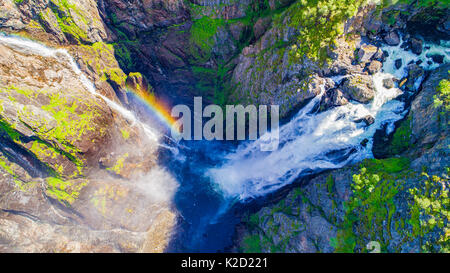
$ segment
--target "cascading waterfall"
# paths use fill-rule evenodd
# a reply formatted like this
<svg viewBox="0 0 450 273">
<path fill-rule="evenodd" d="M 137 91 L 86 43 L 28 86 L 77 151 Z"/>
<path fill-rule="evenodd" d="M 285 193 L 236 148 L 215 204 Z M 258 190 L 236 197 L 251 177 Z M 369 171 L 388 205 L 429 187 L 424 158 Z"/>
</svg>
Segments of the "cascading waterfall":
<svg viewBox="0 0 450 273">
<path fill-rule="evenodd" d="M 394 123 L 404 117 L 406 113 L 403 102 L 394 99 L 403 93 L 399 88 L 386 89 L 383 85 L 383 79 L 390 78 L 402 79 L 407 74 L 406 65 L 421 60 L 421 66 L 425 69 L 432 69 L 439 65 L 431 61 L 431 56 L 438 53 L 444 55 L 444 63 L 449 61 L 449 49 L 445 45 L 425 44 L 423 53 L 419 56 L 403 49 L 399 46 L 386 46 L 382 49 L 389 54 L 381 72 L 372 76 L 376 91 L 374 100 L 368 104 L 360 104 L 355 102 L 318 113 L 317 108 L 325 91 L 313 99 L 293 117 L 291 121 L 280 128 L 280 146 L 278 150 L 271 152 L 260 152 L 260 145 L 263 140 L 243 144 L 233 153 L 226 155 L 222 166 L 212 168 L 207 171 L 207 175 L 217 184 L 220 191 L 226 196 L 243 200 L 265 195 L 278 189 L 292 182 L 304 173 L 309 173 L 327 169 L 334 169 L 372 157 L 373 136 L 377 130 L 386 126 L 387 133 L 394 131 Z M 354 122 L 368 115 L 375 117 L 375 123 L 366 128 L 363 123 Z M 402 59 L 403 66 L 400 70 L 395 68 L 396 59 Z M 415 86 L 419 87 L 423 78 L 416 81 Z M 365 139 L 369 139 L 368 143 L 364 146 L 360 144 Z"/>
<path fill-rule="evenodd" d="M 94 95 L 99 97 L 104 100 L 111 109 L 117 112 L 133 124 L 141 127 L 144 131 L 146 135 L 151 141 L 158 142 L 159 136 L 157 132 L 153 130 L 146 124 L 139 121 L 133 113 L 105 96 L 98 93 L 94 85 L 81 71 L 70 54 L 64 49 L 55 49 L 47 47 L 39 43 L 29 40 L 14 36 L 11 36 L 0 33 L 0 44 L 2 44 L 26 54 L 35 54 L 44 57 L 51 57 L 61 61 L 68 63 L 73 72 L 78 76 L 80 81 L 87 90 Z"/>
</svg>

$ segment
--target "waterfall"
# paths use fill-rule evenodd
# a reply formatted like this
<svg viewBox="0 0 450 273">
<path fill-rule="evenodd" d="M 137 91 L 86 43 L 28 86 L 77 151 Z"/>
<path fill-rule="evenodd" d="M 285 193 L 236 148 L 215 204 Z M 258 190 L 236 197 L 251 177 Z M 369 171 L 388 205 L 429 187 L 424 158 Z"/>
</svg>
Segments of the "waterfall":
<svg viewBox="0 0 450 273">
<path fill-rule="evenodd" d="M 372 157 L 373 136 L 377 130 L 386 127 L 387 133 L 394 131 L 394 123 L 403 118 L 406 114 L 404 102 L 393 100 L 404 92 L 397 88 L 387 89 L 383 86 L 383 79 L 390 78 L 403 78 L 407 74 L 406 65 L 412 61 L 422 61 L 421 66 L 425 69 L 433 69 L 438 65 L 430 62 L 432 54 L 443 54 L 445 63 L 449 61 L 449 49 L 444 45 L 425 44 L 425 51 L 419 56 L 403 49 L 399 46 L 394 47 L 386 46 L 382 48 L 389 54 L 381 72 L 373 75 L 375 94 L 374 100 L 368 104 L 362 104 L 354 102 L 319 113 L 317 110 L 324 92 L 313 99 L 294 116 L 291 121 L 280 127 L 280 145 L 278 150 L 271 152 L 260 152 L 260 145 L 263 139 L 240 145 L 236 151 L 225 156 L 223 165 L 207 170 L 206 175 L 217 184 L 219 191 L 228 197 L 243 200 L 265 195 L 291 183 L 301 175 L 316 172 L 327 169 L 335 169 Z M 375 123 L 367 127 L 362 123 L 355 123 L 356 120 L 363 118 L 368 115 L 375 117 Z M 400 58 L 404 62 L 403 68 L 397 70 L 394 65 L 395 60 Z M 360 145 L 364 139 L 370 140 L 366 145 Z M 418 80 L 415 85 L 421 85 L 423 78 Z M 343 77 L 336 77 L 334 81 L 340 81 Z"/>
<path fill-rule="evenodd" d="M 129 121 L 134 125 L 140 126 L 144 131 L 147 137 L 154 142 L 158 142 L 159 138 L 158 133 L 147 125 L 139 121 L 133 113 L 122 106 L 97 92 L 94 85 L 82 72 L 70 54 L 64 49 L 53 49 L 36 42 L 26 39 L 14 36 L 10 36 L 0 33 L 0 43 L 11 48 L 26 54 L 33 54 L 41 56 L 54 58 L 59 61 L 68 63 L 73 72 L 78 76 L 80 81 L 87 90 L 92 94 L 99 97 L 106 102 L 108 106 Z"/>
</svg>

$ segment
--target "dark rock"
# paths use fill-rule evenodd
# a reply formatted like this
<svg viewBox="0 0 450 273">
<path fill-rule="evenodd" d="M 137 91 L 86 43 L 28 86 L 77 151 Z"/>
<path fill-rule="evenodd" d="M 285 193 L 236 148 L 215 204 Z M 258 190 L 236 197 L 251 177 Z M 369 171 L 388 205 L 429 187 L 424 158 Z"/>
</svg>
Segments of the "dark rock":
<svg viewBox="0 0 450 273">
<path fill-rule="evenodd" d="M 442 64 L 444 61 L 444 55 L 436 54 L 429 56 L 432 58 L 433 62 L 440 64 Z"/>
<path fill-rule="evenodd" d="M 392 78 L 385 78 L 387 79 L 383 79 L 383 86 L 388 89 L 390 89 L 394 87 L 394 82 Z"/>
<path fill-rule="evenodd" d="M 375 121 L 374 117 L 373 117 L 369 115 L 368 115 L 363 118 L 355 120 L 355 123 L 359 123 L 363 122 L 368 126 L 372 125 Z"/>
<path fill-rule="evenodd" d="M 419 39 L 413 38 L 410 41 L 411 47 L 411 51 L 416 54 L 419 55 L 422 53 L 423 49 L 423 41 Z"/>
<path fill-rule="evenodd" d="M 381 62 L 385 62 L 383 61 L 385 60 L 387 55 L 385 54 L 388 52 L 382 51 L 380 48 L 374 55 L 372 58 L 375 60 L 377 60 Z"/>
<path fill-rule="evenodd" d="M 374 18 L 366 22 L 364 26 L 368 32 L 369 31 L 372 34 L 376 34 L 380 29 L 382 25 L 383 24 L 381 20 Z"/>
<path fill-rule="evenodd" d="M 409 42 L 403 42 L 401 46 L 399 47 L 405 50 L 409 50 L 411 46 Z"/>
<path fill-rule="evenodd" d="M 418 80 L 424 76 L 424 69 L 414 63 L 407 66 L 408 73 L 408 80 L 406 84 L 406 88 L 411 91 L 416 91 L 414 86 L 417 81 Z"/>
<path fill-rule="evenodd" d="M 350 102 L 349 101 L 346 95 L 339 89 L 332 89 L 327 91 L 325 95 L 322 99 L 321 104 L 320 111 L 325 111 L 331 108 L 348 104 Z"/>
<path fill-rule="evenodd" d="M 402 66 L 402 59 L 398 59 L 396 60 L 395 61 L 395 67 L 396 69 L 400 69 Z"/>
<path fill-rule="evenodd" d="M 366 137 L 360 144 L 362 145 L 360 146 L 366 147 L 369 141 Z"/>
<path fill-rule="evenodd" d="M 389 45 L 394 46 L 399 45 L 400 41 L 400 38 L 396 31 L 390 31 L 389 33 L 384 36 L 384 41 Z"/>
</svg>

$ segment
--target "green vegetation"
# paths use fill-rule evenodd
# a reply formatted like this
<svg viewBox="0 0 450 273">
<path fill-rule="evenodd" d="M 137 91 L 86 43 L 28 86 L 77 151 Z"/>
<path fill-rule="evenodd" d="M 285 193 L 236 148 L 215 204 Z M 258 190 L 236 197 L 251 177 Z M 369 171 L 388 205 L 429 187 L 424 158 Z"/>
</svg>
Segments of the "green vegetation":
<svg viewBox="0 0 450 273">
<path fill-rule="evenodd" d="M 214 44 L 213 38 L 217 31 L 219 27 L 223 27 L 225 24 L 225 20 L 221 19 L 214 19 L 207 17 L 202 18 L 194 21 L 190 31 L 191 35 L 190 36 L 191 42 L 197 46 L 206 54 L 207 54 L 206 59 L 209 59 L 210 57 L 212 47 Z"/>
<path fill-rule="evenodd" d="M 437 89 L 437 95 L 434 96 L 434 106 L 437 108 L 442 108 L 441 115 L 449 114 L 450 110 L 450 80 L 448 79 L 444 79 L 440 81 L 440 82 Z"/>
<path fill-rule="evenodd" d="M 365 3 L 365 0 L 300 0 L 291 6 L 285 13 L 276 20 L 276 24 L 283 25 L 285 18 L 289 18 L 288 21 L 289 26 L 299 30 L 299 34 L 297 38 L 297 43 L 291 47 L 291 56 L 295 59 L 300 59 L 307 57 L 313 60 L 325 60 L 327 56 L 326 48 L 334 46 L 335 40 L 338 36 L 343 34 L 343 28 L 345 21 L 355 15 L 359 7 Z"/>
<path fill-rule="evenodd" d="M 19 88 L 12 86 L 0 89 L 0 91 L 8 95 L 13 103 L 16 96 L 22 95 L 31 101 L 35 99 L 39 96 L 43 96 L 48 99 L 48 103 L 41 106 L 42 113 L 47 113 L 48 116 L 39 115 L 33 110 L 32 105 L 24 105 L 18 112 L 18 116 L 22 123 L 35 133 L 36 136 L 32 143 L 24 138 L 15 128 L 16 125 L 5 119 L 0 120 L 1 130 L 11 140 L 29 150 L 40 160 L 44 162 L 59 175 L 67 175 L 67 172 L 62 165 L 58 164 L 64 157 L 73 164 L 77 170 L 69 176 L 74 177 L 81 175 L 84 167 L 84 163 L 79 154 L 80 150 L 75 145 L 84 139 L 82 138 L 87 134 L 95 131 L 94 122 L 100 115 L 94 106 L 82 99 L 71 96 L 64 96 L 60 93 L 54 93 L 44 90 L 35 90 Z M 104 131 L 96 131 L 96 135 L 104 135 Z"/>
<path fill-rule="evenodd" d="M 80 28 L 76 23 L 73 18 L 71 14 L 73 12 L 77 13 L 78 17 L 82 19 L 86 25 L 87 22 L 82 13 L 75 5 L 71 4 L 66 0 L 51 0 L 52 4 L 51 9 L 56 17 L 59 27 L 64 34 L 68 37 L 73 39 L 79 43 L 87 40 L 87 33 Z"/>
<path fill-rule="evenodd" d="M 243 248 L 246 250 L 243 252 L 248 253 L 260 253 L 262 252 L 261 241 L 258 235 L 249 235 L 243 238 Z"/>
<path fill-rule="evenodd" d="M 366 160 L 361 166 L 360 174 L 354 174 L 352 188 L 353 194 L 349 201 L 345 203 L 346 211 L 345 218 L 339 229 L 338 236 L 332 241 L 337 252 L 363 252 L 368 251 L 365 247 L 369 241 L 376 241 L 380 243 L 382 252 L 391 251 L 388 247 L 392 238 L 391 229 L 395 228 L 403 239 L 396 247 L 396 251 L 400 251 L 403 245 L 414 240 L 418 239 L 423 251 L 438 252 L 449 252 L 449 230 L 450 215 L 448 193 L 449 189 L 445 179 L 434 176 L 430 179 L 429 175 L 423 174 L 426 178 L 425 182 L 409 169 L 409 160 L 405 158 L 390 158 L 383 160 Z M 398 198 L 402 198 L 401 202 L 408 202 L 407 208 L 409 209 L 411 217 L 407 219 L 402 219 L 396 216 Z M 399 196 L 408 185 L 410 197 Z M 426 236 L 432 232 L 440 234 L 437 239 L 433 236 Z M 407 184 L 419 180 L 412 186 Z"/>
<path fill-rule="evenodd" d="M 412 131 L 411 118 L 412 117 L 409 117 L 401 122 L 401 124 L 396 130 L 393 136 L 392 141 L 390 147 L 390 152 L 394 155 L 399 154 L 403 152 L 411 146 L 410 140 Z"/>
<path fill-rule="evenodd" d="M 391 225 L 396 208 L 394 202 L 394 198 L 402 188 L 404 182 L 402 178 L 405 174 L 398 175 L 405 167 L 409 167 L 409 161 L 404 158 L 393 158 L 384 160 L 366 160 L 361 166 L 360 173 L 353 176 L 353 182 L 352 186 L 353 195 L 346 204 L 346 214 L 335 241 L 335 247 L 337 252 L 354 252 L 357 245 L 363 248 L 362 251 L 365 251 L 365 245 L 370 241 L 375 241 L 380 242 L 382 250 L 386 251 L 389 241 L 392 236 L 390 232 Z M 387 220 L 386 227 L 383 223 Z"/>
<path fill-rule="evenodd" d="M 118 175 L 121 175 L 124 165 L 125 160 L 128 158 L 129 154 L 128 153 L 124 153 L 120 158 L 118 158 L 114 166 L 110 168 L 107 168 L 107 170 L 112 172 Z"/>
<path fill-rule="evenodd" d="M 420 239 L 421 240 L 422 250 L 425 252 L 450 252 L 450 209 L 449 188 L 448 180 L 437 176 L 430 176 L 426 173 L 422 173 L 424 178 L 420 187 L 416 188 L 410 189 L 410 194 L 413 196 L 414 200 L 411 210 L 411 218 L 409 221 L 412 226 L 412 236 Z M 436 228 L 443 231 L 441 235 L 437 240 L 432 242 L 427 241 L 423 242 L 422 238 L 426 235 L 436 230 Z"/>
<path fill-rule="evenodd" d="M 86 180 L 81 180 L 65 181 L 55 177 L 48 177 L 47 180 L 47 187 L 46 194 L 50 197 L 55 199 L 59 201 L 69 207 L 79 196 L 81 189 L 84 188 L 87 184 Z"/>
</svg>

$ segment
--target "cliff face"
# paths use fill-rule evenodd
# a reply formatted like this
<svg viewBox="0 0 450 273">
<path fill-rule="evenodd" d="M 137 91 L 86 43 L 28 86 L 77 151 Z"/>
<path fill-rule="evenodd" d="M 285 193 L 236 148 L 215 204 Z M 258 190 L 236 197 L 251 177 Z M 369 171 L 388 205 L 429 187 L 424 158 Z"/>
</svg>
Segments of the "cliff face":
<svg viewBox="0 0 450 273">
<path fill-rule="evenodd" d="M 116 59 L 113 45 L 107 43 L 112 39 L 100 16 L 100 12 L 96 1 L 2 1 L 0 27 L 2 31 L 18 34 L 41 41 L 49 47 L 16 37 L 0 36 L 0 116 L 1 120 L 0 171 L 2 175 L 0 180 L 1 236 L 0 250 L 16 252 L 115 252 L 164 251 L 176 219 L 171 206 L 171 197 L 177 185 L 173 178 L 157 166 L 157 140 L 136 119 L 133 114 L 120 105 L 127 105 L 125 90 L 126 83 L 146 84 L 144 79 L 136 73 L 128 77 L 121 69 Z M 152 193 L 147 189 L 156 187 L 164 183 L 165 191 Z M 72 58 L 77 62 L 82 71 L 78 69 Z M 57 50 L 51 47 L 65 47 Z"/>
</svg>

